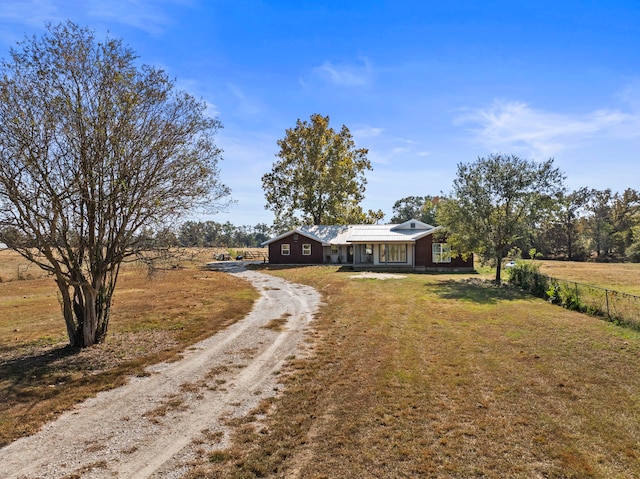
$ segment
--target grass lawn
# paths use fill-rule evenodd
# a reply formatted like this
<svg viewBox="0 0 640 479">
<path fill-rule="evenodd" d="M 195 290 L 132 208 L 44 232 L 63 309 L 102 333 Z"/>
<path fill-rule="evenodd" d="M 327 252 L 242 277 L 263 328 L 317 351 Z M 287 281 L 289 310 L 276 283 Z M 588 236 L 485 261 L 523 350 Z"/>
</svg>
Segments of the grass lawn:
<svg viewBox="0 0 640 479">
<path fill-rule="evenodd" d="M 233 446 L 223 451 L 212 450 L 207 459 L 193 470 L 191 477 L 289 477 L 320 478 L 357 477 L 532 478 L 536 477 L 581 478 L 640 477 L 640 334 L 591 317 L 572 312 L 508 289 L 491 287 L 474 276 L 410 274 L 400 279 L 362 279 L 329 267 L 305 267 L 268 271 L 294 281 L 312 285 L 323 293 L 325 304 L 309 339 L 315 354 L 291 359 L 282 380 L 288 386 L 282 395 L 255 413 L 271 413 L 260 423 L 253 415 L 238 426 Z"/>
<path fill-rule="evenodd" d="M 158 272 L 150 278 L 145 268 L 127 264 L 122 272 L 114 295 L 108 336 L 103 344 L 81 350 L 67 347 L 68 341 L 58 299 L 57 289 L 52 278 L 42 278 L 33 270 L 33 279 L 0 282 L 0 446 L 36 430 L 43 424 L 74 404 L 103 390 L 122 384 L 128 375 L 142 374 L 145 366 L 165 360 L 173 360 L 188 346 L 212 334 L 244 316 L 251 308 L 258 294 L 249 284 L 235 277 L 221 273 L 199 270 L 204 258 L 189 253 L 180 260 L 183 267 Z M 8 272 L 15 271 L 21 262 L 12 252 L 0 252 L 0 271 Z"/>
</svg>

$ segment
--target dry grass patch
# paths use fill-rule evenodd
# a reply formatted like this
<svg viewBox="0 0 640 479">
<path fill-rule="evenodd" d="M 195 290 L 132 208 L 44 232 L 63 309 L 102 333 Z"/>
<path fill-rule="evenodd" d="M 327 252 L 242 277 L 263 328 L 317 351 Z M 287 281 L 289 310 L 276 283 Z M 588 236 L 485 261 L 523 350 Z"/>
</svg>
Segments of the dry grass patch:
<svg viewBox="0 0 640 479">
<path fill-rule="evenodd" d="M 144 417 L 155 423 L 160 423 L 161 418 L 164 418 L 169 412 L 174 411 L 180 411 L 186 409 L 185 402 L 185 398 L 179 395 L 175 395 L 168 398 L 155 408 L 143 414 Z"/>
<path fill-rule="evenodd" d="M 541 272 L 553 277 L 619 291 L 640 296 L 640 263 L 598 263 L 590 262 L 586 263 L 557 261 L 536 261 L 540 266 Z"/>
<path fill-rule="evenodd" d="M 129 266 L 123 271 L 114 298 L 109 335 L 103 344 L 80 350 L 67 347 L 66 331 L 57 299 L 56 287 L 51 279 L 7 282 L 0 284 L 0 445 L 34 432 L 45 422 L 53 418 L 76 403 L 100 391 L 122 385 L 129 374 L 144 374 L 144 367 L 157 362 L 178 359 L 181 351 L 241 318 L 250 310 L 257 293 L 249 284 L 235 277 L 221 273 L 190 268 L 179 268 L 159 272 L 150 278 L 145 269 Z"/>
<path fill-rule="evenodd" d="M 5 249 L 0 251 L 0 283 L 19 280 L 26 280 L 46 277 L 47 273 L 37 267 L 12 250 Z"/>
<path fill-rule="evenodd" d="M 292 315 L 289 313 L 287 313 L 280 317 L 281 318 L 276 318 L 269 321 L 263 328 L 272 330 L 277 331 L 283 331 L 289 318 Z"/>
<path fill-rule="evenodd" d="M 354 280 L 332 268 L 311 267 L 273 271 L 294 281 L 310 284 L 322 291 L 326 303 L 316 323 L 315 350 L 312 356 L 290 360 L 284 379 L 286 388 L 263 423 L 249 421 L 237 430 L 233 446 L 195 470 L 192 477 L 252 478 L 257 477 L 452 477 L 522 478 L 541 477 L 640 477 L 640 456 L 636 450 L 640 429 L 640 335 L 590 317 L 567 311 L 505 288 L 496 288 L 477 281 L 459 281 L 465 276 L 413 275 L 390 282 Z"/>
</svg>

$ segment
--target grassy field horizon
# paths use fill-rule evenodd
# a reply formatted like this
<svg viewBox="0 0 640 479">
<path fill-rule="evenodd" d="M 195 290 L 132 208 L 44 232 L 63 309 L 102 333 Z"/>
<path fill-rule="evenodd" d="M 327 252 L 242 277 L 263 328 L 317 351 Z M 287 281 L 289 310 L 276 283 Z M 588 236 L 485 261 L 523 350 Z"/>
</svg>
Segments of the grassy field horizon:
<svg viewBox="0 0 640 479">
<path fill-rule="evenodd" d="M 328 265 L 291 268 L 261 267 L 261 271 L 315 287 L 323 295 L 323 306 L 308 334 L 309 356 L 291 357 L 281 375 L 282 393 L 245 418 L 235 420 L 232 446 L 221 451 L 216 444 L 202 444 L 203 457 L 193 465 L 190 478 L 330 477 L 555 478 L 640 477 L 640 333 L 596 318 L 569 311 L 509 288 L 490 285 L 491 274 L 404 274 L 388 280 L 369 278 Z M 105 344 L 83 351 L 89 364 L 64 355 L 64 328 L 51 277 L 0 283 L 0 418 L 0 444 L 26 434 L 51 417 L 49 408 L 58 412 L 97 390 L 118 385 L 127 374 L 138 374 L 142 365 L 174 355 L 197 337 L 211 334 L 248 311 L 256 294 L 247 284 L 222 273 L 202 271 L 195 265 L 209 259 L 207 250 L 190 265 L 149 278 L 143 269 L 131 269 L 117 291 L 111 332 Z M 564 263 L 561 273 L 615 287 L 640 284 L 640 269 L 634 266 L 576 268 Z M 95 381 L 84 390 L 82 378 L 87 376 L 86 363 L 92 366 Z M 41 359 L 60 354 L 55 367 Z M 148 338 L 144 352 L 136 338 Z M 199 300 L 206 290 L 213 303 Z M 209 316 L 211 309 L 222 311 L 220 315 Z M 116 357 L 115 369 L 105 366 Z M 21 430 L 23 418 L 32 420 Z"/>
</svg>

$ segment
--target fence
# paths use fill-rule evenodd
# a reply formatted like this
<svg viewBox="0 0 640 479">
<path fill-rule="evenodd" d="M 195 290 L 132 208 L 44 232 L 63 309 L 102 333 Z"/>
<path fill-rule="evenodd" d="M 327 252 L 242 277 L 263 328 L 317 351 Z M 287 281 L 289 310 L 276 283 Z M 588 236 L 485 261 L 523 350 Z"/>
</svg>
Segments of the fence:
<svg viewBox="0 0 640 479">
<path fill-rule="evenodd" d="M 268 262 L 268 249 L 264 248 L 250 248 L 242 250 L 230 248 L 219 247 L 213 249 L 213 258 L 219 260 L 233 260 L 240 257 L 245 260 L 259 260 L 265 263 Z"/>
<path fill-rule="evenodd" d="M 640 296 L 630 294 L 590 285 L 549 277 L 550 288 L 547 293 L 551 301 L 568 308 L 604 317 L 611 321 L 623 324 L 628 324 L 640 329 Z"/>
<path fill-rule="evenodd" d="M 595 286 L 547 276 L 534 269 L 524 267 L 512 272 L 510 282 L 538 296 L 569 309 L 603 317 L 610 321 L 632 327 L 640 330 L 640 296 L 630 294 Z"/>
<path fill-rule="evenodd" d="M 253 260 L 261 260 L 264 262 L 268 262 L 268 250 L 245 250 L 240 253 L 244 259 Z"/>
</svg>

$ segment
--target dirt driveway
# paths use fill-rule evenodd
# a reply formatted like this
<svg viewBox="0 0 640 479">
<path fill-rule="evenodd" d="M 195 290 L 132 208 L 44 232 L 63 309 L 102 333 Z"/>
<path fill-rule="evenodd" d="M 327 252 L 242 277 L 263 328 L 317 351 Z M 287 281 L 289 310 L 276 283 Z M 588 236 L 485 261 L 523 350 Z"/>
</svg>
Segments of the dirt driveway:
<svg viewBox="0 0 640 479">
<path fill-rule="evenodd" d="M 199 454 L 201 439 L 206 438 L 208 443 L 217 441 L 215 448 L 225 448 L 229 433 L 224 420 L 242 416 L 258 405 L 262 399 L 275 395 L 279 386 L 275 373 L 289 356 L 302 353 L 304 334 L 320 305 L 320 295 L 312 288 L 254 271 L 235 271 L 230 274 L 236 274 L 252 283 L 261 293 L 252 310 L 245 318 L 223 331 L 191 347 L 178 362 L 159 364 L 148 368 L 149 376 L 132 378 L 126 386 L 97 395 L 44 427 L 37 435 L 21 439 L 0 450 L 0 476 L 7 479 L 58 478 L 67 476 L 89 478 L 178 478 L 187 471 L 187 464 Z"/>
</svg>

